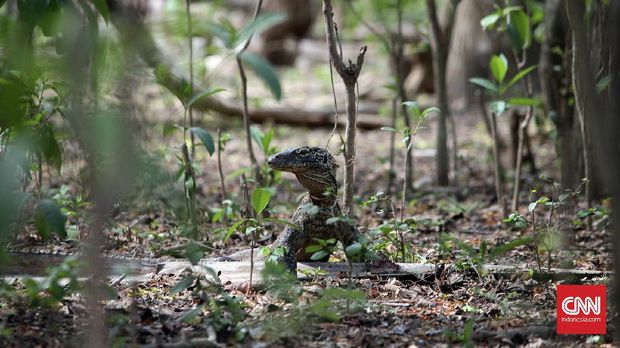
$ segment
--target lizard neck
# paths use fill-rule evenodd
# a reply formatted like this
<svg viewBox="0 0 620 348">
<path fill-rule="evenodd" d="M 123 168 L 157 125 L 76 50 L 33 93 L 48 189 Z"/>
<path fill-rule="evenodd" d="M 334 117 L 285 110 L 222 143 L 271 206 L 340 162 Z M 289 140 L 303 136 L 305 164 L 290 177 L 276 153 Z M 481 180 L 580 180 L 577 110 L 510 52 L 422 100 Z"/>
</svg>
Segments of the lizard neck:
<svg viewBox="0 0 620 348">
<path fill-rule="evenodd" d="M 336 191 L 337 189 L 335 180 L 330 176 L 325 176 L 308 173 L 296 173 L 296 176 L 301 185 L 308 191 L 309 196 L 313 203 L 313 204 L 321 207 L 328 206 L 333 206 L 336 200 Z"/>
</svg>

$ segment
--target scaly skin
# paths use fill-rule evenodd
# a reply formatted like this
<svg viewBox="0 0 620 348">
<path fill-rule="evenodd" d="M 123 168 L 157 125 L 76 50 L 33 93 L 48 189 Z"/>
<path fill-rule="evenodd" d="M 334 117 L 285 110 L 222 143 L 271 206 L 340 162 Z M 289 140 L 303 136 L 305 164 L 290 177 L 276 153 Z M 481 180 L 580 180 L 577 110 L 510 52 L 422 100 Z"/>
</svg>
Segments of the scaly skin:
<svg viewBox="0 0 620 348">
<path fill-rule="evenodd" d="M 314 238 L 325 239 L 334 238 L 342 242 L 345 247 L 357 240 L 359 233 L 355 227 L 343 222 L 337 222 L 333 224 L 327 224 L 325 220 L 342 215 L 336 200 L 336 193 L 337 189 L 336 174 L 337 165 L 332 155 L 323 148 L 303 146 L 298 148 L 285 150 L 272 156 L 268 160 L 268 165 L 276 170 L 294 173 L 300 183 L 308 192 L 289 221 L 295 226 L 287 225 L 274 242 L 269 247 L 273 249 L 279 247 L 286 247 L 287 251 L 286 255 L 279 260 L 285 264 L 290 271 L 296 270 L 298 259 L 302 260 L 308 258 L 304 251 L 307 246 L 315 244 Z M 251 250 L 250 248 L 219 259 L 219 261 L 245 261 L 250 260 Z M 263 260 L 266 258 L 255 250 L 254 260 Z M 313 205 L 317 207 L 318 211 L 310 209 Z"/>
</svg>

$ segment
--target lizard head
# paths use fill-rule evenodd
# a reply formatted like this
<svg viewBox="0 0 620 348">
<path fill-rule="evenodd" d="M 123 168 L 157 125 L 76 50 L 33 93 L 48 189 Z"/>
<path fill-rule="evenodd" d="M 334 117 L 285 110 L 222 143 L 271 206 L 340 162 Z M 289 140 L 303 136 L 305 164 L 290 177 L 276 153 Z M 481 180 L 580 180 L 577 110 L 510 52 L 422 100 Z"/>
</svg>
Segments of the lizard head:
<svg viewBox="0 0 620 348">
<path fill-rule="evenodd" d="M 325 148 L 304 146 L 302 147 L 286 149 L 269 157 L 267 164 L 273 169 L 292 173 L 296 175 L 299 182 L 303 186 L 308 190 L 313 201 L 320 201 L 333 200 L 335 196 L 337 187 L 336 178 L 336 170 L 338 166 L 335 161 L 334 157 Z M 328 199 L 329 195 L 334 197 Z"/>
</svg>

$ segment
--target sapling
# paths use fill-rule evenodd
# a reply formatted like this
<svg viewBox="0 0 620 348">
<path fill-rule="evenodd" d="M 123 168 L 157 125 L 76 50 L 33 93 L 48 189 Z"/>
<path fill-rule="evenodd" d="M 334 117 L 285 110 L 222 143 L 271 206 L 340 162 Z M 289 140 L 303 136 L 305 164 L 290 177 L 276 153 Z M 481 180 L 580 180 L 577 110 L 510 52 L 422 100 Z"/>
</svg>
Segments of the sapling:
<svg viewBox="0 0 620 348">
<path fill-rule="evenodd" d="M 494 95 L 495 99 L 489 104 L 491 120 L 490 121 L 493 140 L 494 173 L 494 177 L 496 196 L 497 200 L 506 215 L 506 204 L 503 189 L 504 184 L 503 179 L 503 168 L 499 156 L 499 135 L 497 127 L 497 117 L 501 115 L 512 106 L 527 105 L 536 105 L 540 101 L 529 98 L 506 98 L 506 94 L 510 89 L 513 86 L 525 76 L 536 68 L 536 66 L 531 66 L 520 71 L 516 74 L 510 80 L 506 80 L 506 75 L 508 71 L 508 59 L 502 54 L 492 56 L 489 64 L 489 68 L 494 79 L 494 81 L 479 77 L 471 78 L 470 82 L 479 86 L 490 92 Z"/>
</svg>

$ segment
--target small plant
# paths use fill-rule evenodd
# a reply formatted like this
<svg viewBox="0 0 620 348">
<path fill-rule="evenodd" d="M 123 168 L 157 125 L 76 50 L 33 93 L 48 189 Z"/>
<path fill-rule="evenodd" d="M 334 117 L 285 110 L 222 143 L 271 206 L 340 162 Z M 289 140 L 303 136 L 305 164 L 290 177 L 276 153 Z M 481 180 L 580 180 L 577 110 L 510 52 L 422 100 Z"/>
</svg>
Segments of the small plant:
<svg viewBox="0 0 620 348">
<path fill-rule="evenodd" d="M 317 244 L 312 245 L 305 248 L 305 252 L 312 255 L 310 260 L 317 261 L 323 260 L 329 257 L 334 251 L 337 245 L 337 241 L 334 237 L 326 240 L 315 238 L 314 239 Z"/>
<path fill-rule="evenodd" d="M 85 200 L 83 196 L 80 194 L 73 196 L 69 190 L 69 186 L 63 185 L 58 192 L 52 197 L 61 207 L 60 212 L 66 216 L 70 223 L 67 227 L 67 239 L 79 240 L 81 236 L 80 221 L 86 210 L 92 207 L 92 203 Z"/>
<path fill-rule="evenodd" d="M 499 160 L 499 135 L 497 131 L 497 117 L 501 115 L 512 106 L 529 106 L 541 104 L 539 100 L 530 98 L 506 98 L 507 92 L 519 81 L 536 68 L 536 66 L 531 66 L 520 71 L 510 79 L 506 81 L 506 75 L 508 71 L 508 59 L 502 54 L 492 56 L 489 65 L 489 69 L 494 79 L 494 81 L 478 77 L 470 79 L 470 82 L 481 87 L 489 92 L 494 96 L 494 100 L 489 103 L 489 108 L 491 112 L 491 127 L 493 138 L 493 149 L 495 168 L 494 174 L 495 178 L 496 197 L 503 209 L 507 209 L 504 199 L 503 187 L 504 185 L 503 178 L 503 169 Z"/>
<path fill-rule="evenodd" d="M 78 261 L 77 257 L 68 257 L 59 265 L 54 267 L 50 267 L 47 272 L 47 277 L 40 283 L 31 278 L 26 278 L 24 281 L 25 290 L 30 306 L 35 307 L 55 307 L 68 296 L 81 290 L 82 286 L 78 279 L 77 273 Z"/>
<path fill-rule="evenodd" d="M 264 133 L 256 126 L 252 126 L 250 130 L 252 138 L 264 156 L 265 160 L 278 151 L 277 148 L 271 145 L 275 133 L 273 128 Z M 275 171 L 264 162 L 260 165 L 261 176 L 263 179 L 263 186 L 272 186 L 280 181 L 281 173 L 280 171 Z"/>
<path fill-rule="evenodd" d="M 374 203 L 381 202 L 385 202 L 391 211 L 388 215 L 393 217 L 388 221 L 377 227 L 372 229 L 371 234 L 376 238 L 372 248 L 375 251 L 384 253 L 394 259 L 402 262 L 415 261 L 415 255 L 411 244 L 405 242 L 405 236 L 416 231 L 416 221 L 412 219 L 403 220 L 403 214 L 400 215 L 400 219 L 397 219 L 391 197 L 383 192 L 380 192 L 375 195 L 371 196 L 369 200 L 361 203 L 362 207 Z"/>
<path fill-rule="evenodd" d="M 515 239 L 505 244 L 490 248 L 486 241 L 481 241 L 478 249 L 471 245 L 453 236 L 442 234 L 440 240 L 440 246 L 445 251 L 451 250 L 452 245 L 457 247 L 462 253 L 457 255 L 457 259 L 456 266 L 462 269 L 473 269 L 481 279 L 489 271 L 484 267 L 487 263 L 502 256 L 520 246 L 531 243 L 534 239 L 527 237 L 523 237 Z"/>
<path fill-rule="evenodd" d="M 465 323 L 462 334 L 460 334 L 449 331 L 446 334 L 447 338 L 452 342 L 462 343 L 465 347 L 469 348 L 474 347 L 473 336 L 473 327 L 474 321 L 470 317 Z"/>
<path fill-rule="evenodd" d="M 246 315 L 238 298 L 231 296 L 225 291 L 217 273 L 212 269 L 208 267 L 203 267 L 207 274 L 196 274 L 190 269 L 186 270 L 184 276 L 170 291 L 174 295 L 186 290 L 191 290 L 192 296 L 199 304 L 186 312 L 181 316 L 181 320 L 187 322 L 194 322 L 198 320 L 198 316 L 206 310 L 209 314 L 209 321 L 219 335 L 225 337 L 232 335 L 240 340 L 243 339 L 245 330 L 238 324 L 244 319 Z"/>
</svg>

